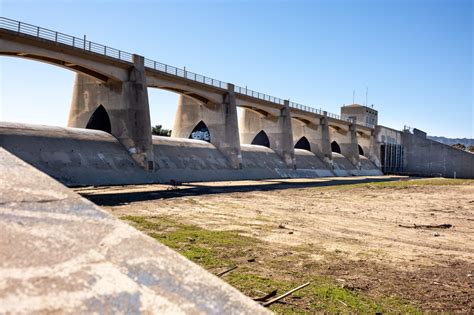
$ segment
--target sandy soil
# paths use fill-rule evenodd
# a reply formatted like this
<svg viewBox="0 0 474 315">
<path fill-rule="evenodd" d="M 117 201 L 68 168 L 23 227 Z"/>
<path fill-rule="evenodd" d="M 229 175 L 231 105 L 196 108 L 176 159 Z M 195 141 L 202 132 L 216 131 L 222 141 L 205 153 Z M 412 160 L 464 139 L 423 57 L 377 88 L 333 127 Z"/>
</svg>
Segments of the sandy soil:
<svg viewBox="0 0 474 315">
<path fill-rule="evenodd" d="M 238 230 L 245 234 L 271 243 L 282 252 L 287 248 L 296 246 L 307 253 L 312 260 L 325 262 L 329 268 L 323 273 L 334 277 L 347 286 L 363 290 L 373 295 L 394 295 L 417 302 L 424 310 L 474 312 L 474 182 L 461 185 L 424 185 L 381 187 L 377 185 L 350 186 L 346 184 L 368 182 L 363 178 L 253 181 L 187 184 L 176 187 L 160 185 L 92 188 L 82 188 L 76 190 L 117 216 L 128 215 L 167 215 L 180 222 L 192 224 L 212 230 Z M 401 227 L 401 225 L 424 225 L 452 224 L 448 229 L 415 228 Z M 381 177 L 370 179 L 384 181 L 391 178 Z"/>
</svg>

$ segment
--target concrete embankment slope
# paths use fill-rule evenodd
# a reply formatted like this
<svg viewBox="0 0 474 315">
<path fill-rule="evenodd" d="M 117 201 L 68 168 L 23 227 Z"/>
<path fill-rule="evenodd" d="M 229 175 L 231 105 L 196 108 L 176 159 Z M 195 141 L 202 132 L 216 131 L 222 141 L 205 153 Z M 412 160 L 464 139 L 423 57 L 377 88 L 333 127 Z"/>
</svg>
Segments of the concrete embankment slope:
<svg viewBox="0 0 474 315">
<path fill-rule="evenodd" d="M 204 141 L 187 139 L 153 136 L 153 143 L 155 170 L 151 172 L 145 171 L 136 164 L 116 138 L 107 133 L 95 130 L 56 127 L 0 122 L 0 146 L 30 164 L 68 186 L 137 184 L 152 183 L 212 181 L 233 180 L 250 180 L 255 179 L 316 177 L 366 175 L 379 175 L 383 174 L 368 160 L 361 156 L 361 169 L 357 168 L 345 157 L 337 153 L 333 153 L 334 168 L 331 168 L 312 152 L 295 149 L 296 169 L 289 169 L 280 157 L 273 150 L 266 147 L 253 145 L 241 145 L 242 169 L 233 169 L 225 157 L 214 145 Z"/>
<path fill-rule="evenodd" d="M 232 287 L 175 252 L 108 214 L 36 169 L 0 148 L 0 284 L 0 313 L 72 313 L 76 314 L 109 313 L 135 314 L 139 313 L 158 314 L 260 314 L 271 313 Z"/>
<path fill-rule="evenodd" d="M 211 144 L 204 141 L 163 137 L 153 137 L 153 143 L 156 169 L 152 172 L 147 172 L 137 166 L 117 139 L 105 132 L 94 130 L 55 127 L 1 122 L 0 127 L 0 146 L 30 164 L 63 183 L 70 186 L 131 184 L 150 183 L 205 181 L 259 179 L 278 178 L 334 176 L 332 170 L 312 153 L 296 150 L 297 169 L 289 169 L 278 155 L 272 150 L 263 146 L 242 145 L 242 169 L 232 169 L 225 157 Z M 354 175 L 349 172 L 344 175 Z"/>
</svg>

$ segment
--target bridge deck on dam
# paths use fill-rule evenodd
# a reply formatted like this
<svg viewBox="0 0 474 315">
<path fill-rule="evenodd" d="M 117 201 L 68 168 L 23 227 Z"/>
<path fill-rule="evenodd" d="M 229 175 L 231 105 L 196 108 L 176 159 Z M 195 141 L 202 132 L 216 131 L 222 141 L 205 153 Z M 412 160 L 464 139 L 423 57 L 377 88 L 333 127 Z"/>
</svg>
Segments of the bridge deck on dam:
<svg viewBox="0 0 474 315">
<path fill-rule="evenodd" d="M 128 68 L 134 63 L 134 54 L 121 50 L 77 37 L 4 17 L 0 17 L 0 40 L 1 44 L 0 55 L 13 56 L 32 59 L 66 68 L 79 73 L 83 73 L 103 82 L 114 80 L 124 81 L 128 75 Z M 153 60 L 144 57 L 144 65 L 147 75 L 149 87 L 161 88 L 181 93 L 201 96 L 215 93 L 220 94 L 228 90 L 229 86 L 234 84 L 225 82 Z M 244 104 L 249 103 L 265 107 L 269 111 L 284 106 L 285 100 L 280 98 L 239 86 L 234 86 L 235 96 Z M 312 119 L 327 116 L 329 120 L 345 125 L 351 125 L 353 121 L 317 108 L 293 102 L 288 102 L 289 106 L 296 116 L 300 115 Z M 358 122 L 358 126 L 363 129 L 372 130 L 374 126 Z"/>
<path fill-rule="evenodd" d="M 148 172 L 137 166 L 125 149 L 112 135 L 101 131 L 72 128 L 53 127 L 1 122 L 0 127 L 0 146 L 35 167 L 63 183 L 70 186 L 128 184 L 203 181 L 236 180 L 274 178 L 309 177 L 368 175 L 381 175 L 381 173 L 369 160 L 362 169 L 357 169 L 341 155 L 337 157 L 334 169 L 324 163 L 311 152 L 297 149 L 295 156 L 298 169 L 288 169 L 278 155 L 272 150 L 263 146 L 249 145 L 242 145 L 242 168 L 237 170 L 230 167 L 226 158 L 211 144 L 204 141 L 153 136 L 156 170 L 152 172 Z"/>
</svg>

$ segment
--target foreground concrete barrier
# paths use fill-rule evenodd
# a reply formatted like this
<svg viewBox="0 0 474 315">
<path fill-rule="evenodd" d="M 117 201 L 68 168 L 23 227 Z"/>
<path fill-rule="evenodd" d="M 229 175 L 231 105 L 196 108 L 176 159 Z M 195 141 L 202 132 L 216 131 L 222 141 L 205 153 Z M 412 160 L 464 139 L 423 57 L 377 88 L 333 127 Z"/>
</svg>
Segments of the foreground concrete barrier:
<svg viewBox="0 0 474 315">
<path fill-rule="evenodd" d="M 167 314 L 270 314 L 268 311 L 232 287 L 172 250 L 115 218 L 34 168 L 0 148 L 0 285 L 0 313 L 72 313 L 76 314 L 109 313 L 135 314 L 140 313 Z"/>
</svg>

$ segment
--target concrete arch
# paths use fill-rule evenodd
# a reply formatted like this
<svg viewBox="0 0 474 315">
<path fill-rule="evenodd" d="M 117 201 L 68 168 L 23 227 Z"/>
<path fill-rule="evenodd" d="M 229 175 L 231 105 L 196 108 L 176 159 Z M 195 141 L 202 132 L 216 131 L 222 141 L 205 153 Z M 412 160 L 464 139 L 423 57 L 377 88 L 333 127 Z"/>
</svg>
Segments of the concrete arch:
<svg viewBox="0 0 474 315">
<path fill-rule="evenodd" d="M 253 145 L 259 145 L 264 146 L 270 148 L 270 142 L 269 138 L 265 132 L 266 131 L 261 130 L 253 139 L 251 143 Z"/>
<path fill-rule="evenodd" d="M 196 101 L 200 104 L 205 106 L 209 106 L 214 104 L 211 100 L 206 97 L 199 94 L 195 93 L 185 90 L 173 87 L 161 86 L 150 86 L 149 84 L 148 88 L 152 88 L 171 92 L 188 97 Z"/>
<path fill-rule="evenodd" d="M 304 136 L 297 141 L 297 142 L 294 147 L 296 149 L 301 149 L 309 151 L 311 151 L 311 147 L 310 143 L 306 137 Z"/>
<path fill-rule="evenodd" d="M 341 149 L 339 145 L 336 141 L 332 141 L 331 144 L 331 148 L 332 152 L 338 153 L 341 154 Z"/>
<path fill-rule="evenodd" d="M 198 82 L 192 82 L 188 84 L 179 79 L 166 74 L 163 74 L 157 71 L 145 69 L 146 75 L 147 87 L 166 90 L 191 98 L 205 105 L 222 104 L 223 100 L 223 90 L 208 86 Z"/>
<path fill-rule="evenodd" d="M 126 81 L 128 78 L 128 69 L 131 64 L 121 61 L 117 61 L 105 56 L 68 46 L 59 44 L 53 44 L 32 39 L 3 33 L 0 39 L 0 55 L 12 57 L 29 59 L 61 67 L 82 74 L 86 75 L 102 82 L 115 81 Z"/>
<path fill-rule="evenodd" d="M 112 131 L 111 125 L 110 118 L 106 110 L 102 104 L 100 104 L 93 113 L 89 119 L 87 123 L 85 128 L 88 129 L 100 130 L 106 132 L 110 134 Z"/>
<path fill-rule="evenodd" d="M 362 145 L 358 145 L 358 147 L 359 155 L 365 156 L 364 155 L 364 151 L 362 147 L 360 146 Z"/>
<path fill-rule="evenodd" d="M 240 108 L 244 108 L 258 114 L 263 117 L 266 117 L 270 115 L 271 114 L 267 111 L 249 106 L 240 106 Z"/>
<path fill-rule="evenodd" d="M 272 105 L 268 104 L 261 104 L 257 102 L 251 102 L 245 99 L 236 98 L 236 106 L 259 114 L 262 116 L 267 117 L 279 117 L 281 112 L 282 107 L 281 105 L 273 104 Z"/>
</svg>

